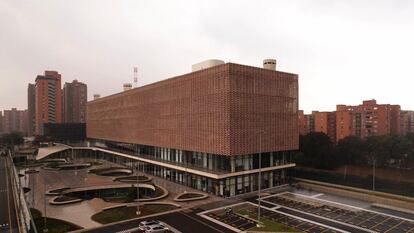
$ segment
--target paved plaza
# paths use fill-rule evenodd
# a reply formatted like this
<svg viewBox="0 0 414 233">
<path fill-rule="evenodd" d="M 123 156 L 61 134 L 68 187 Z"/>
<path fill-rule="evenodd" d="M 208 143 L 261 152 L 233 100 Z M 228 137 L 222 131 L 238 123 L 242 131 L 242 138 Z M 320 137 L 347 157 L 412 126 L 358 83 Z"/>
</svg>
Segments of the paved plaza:
<svg viewBox="0 0 414 233">
<path fill-rule="evenodd" d="M 45 196 L 44 193 L 48 190 L 69 187 L 73 188 L 112 185 L 115 184 L 114 177 L 108 176 L 101 176 L 88 173 L 88 169 L 72 170 L 58 170 L 60 171 L 47 170 L 37 167 L 38 173 L 25 174 L 28 168 L 21 169 L 18 173 L 26 175 L 21 178 L 22 186 L 32 189 L 26 195 L 29 207 L 39 209 L 43 214 L 46 210 L 46 216 L 68 221 L 84 228 L 89 228 L 101 226 L 101 224 L 91 220 L 91 216 L 100 211 L 104 208 L 119 205 L 118 203 L 107 202 L 99 198 L 96 198 L 76 203 L 64 205 L 51 205 L 47 202 L 54 196 Z M 169 191 L 169 195 L 166 197 L 156 202 L 174 202 L 173 198 L 184 191 L 191 192 L 201 192 L 157 177 L 146 174 L 143 175 L 150 177 L 155 184 L 163 187 Z M 183 209 L 212 202 L 220 201 L 222 198 L 215 196 L 209 196 L 207 199 L 195 201 L 178 203 Z M 119 164 L 114 164 L 104 160 L 98 160 L 105 166 L 114 166 L 119 167 Z M 78 162 L 86 162 L 86 160 L 75 161 Z"/>
</svg>

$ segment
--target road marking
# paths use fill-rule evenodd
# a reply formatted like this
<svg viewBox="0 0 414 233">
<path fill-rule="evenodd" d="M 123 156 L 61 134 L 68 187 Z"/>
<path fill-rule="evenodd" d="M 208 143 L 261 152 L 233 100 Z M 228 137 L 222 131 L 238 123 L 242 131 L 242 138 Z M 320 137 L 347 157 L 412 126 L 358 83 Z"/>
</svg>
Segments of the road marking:
<svg viewBox="0 0 414 233">
<path fill-rule="evenodd" d="M 179 213 L 188 217 L 208 227 L 215 230 L 216 231 L 223 233 L 224 233 L 224 232 L 214 227 L 207 224 L 206 223 L 199 220 L 185 213 L 180 212 L 176 212 Z"/>
</svg>

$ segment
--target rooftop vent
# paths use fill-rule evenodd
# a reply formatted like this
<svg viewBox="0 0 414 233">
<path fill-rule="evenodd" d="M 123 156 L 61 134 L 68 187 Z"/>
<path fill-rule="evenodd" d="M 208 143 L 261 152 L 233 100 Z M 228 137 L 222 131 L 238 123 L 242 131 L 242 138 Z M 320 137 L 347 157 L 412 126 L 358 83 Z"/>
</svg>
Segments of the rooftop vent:
<svg viewBox="0 0 414 233">
<path fill-rule="evenodd" d="M 263 67 L 264 69 L 273 70 L 275 71 L 276 69 L 276 60 L 274 59 L 266 59 L 264 60 L 263 61 Z"/>
<path fill-rule="evenodd" d="M 192 65 L 192 72 L 193 72 L 205 69 L 219 65 L 224 64 L 224 61 L 215 59 L 212 59 L 208 60 Z"/>
</svg>

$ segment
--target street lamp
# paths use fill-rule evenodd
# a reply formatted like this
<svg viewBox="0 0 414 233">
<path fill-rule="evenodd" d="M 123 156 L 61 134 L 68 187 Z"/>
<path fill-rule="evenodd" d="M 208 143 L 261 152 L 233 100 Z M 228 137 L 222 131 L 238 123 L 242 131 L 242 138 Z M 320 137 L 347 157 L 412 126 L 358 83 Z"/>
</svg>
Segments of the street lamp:
<svg viewBox="0 0 414 233">
<path fill-rule="evenodd" d="M 264 130 L 260 130 L 259 133 L 259 179 L 258 183 L 259 187 L 258 188 L 258 227 L 262 226 L 261 225 L 260 223 L 261 207 L 261 164 L 262 146 L 262 133 L 266 133 L 265 132 Z"/>
<path fill-rule="evenodd" d="M 136 214 L 139 215 L 140 215 L 139 204 L 139 160 L 137 160 L 137 209 Z"/>
<path fill-rule="evenodd" d="M 376 158 L 373 158 L 373 182 L 372 180 L 373 185 L 372 183 L 373 191 L 375 191 L 375 174 L 376 176 L 375 172 L 376 160 Z"/>
<path fill-rule="evenodd" d="M 47 206 L 46 201 L 46 193 L 47 191 L 46 182 L 44 179 L 44 225 L 43 232 L 48 232 L 47 223 L 47 209 L 46 204 Z"/>
</svg>

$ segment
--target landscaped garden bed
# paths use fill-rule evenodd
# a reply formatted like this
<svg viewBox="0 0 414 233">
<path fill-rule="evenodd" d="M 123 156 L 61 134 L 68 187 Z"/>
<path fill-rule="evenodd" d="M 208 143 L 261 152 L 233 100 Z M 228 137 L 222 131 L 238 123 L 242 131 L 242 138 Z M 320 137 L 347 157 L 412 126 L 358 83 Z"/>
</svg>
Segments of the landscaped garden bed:
<svg viewBox="0 0 414 233">
<path fill-rule="evenodd" d="M 192 201 L 204 199 L 208 198 L 208 195 L 203 193 L 193 192 L 185 192 L 178 195 L 178 196 L 174 198 L 174 200 L 179 202 Z"/>
<path fill-rule="evenodd" d="M 106 176 L 125 176 L 130 175 L 134 172 L 131 169 L 123 167 L 109 167 L 105 168 L 98 168 L 89 170 L 90 173 L 93 173 L 97 175 Z"/>
<path fill-rule="evenodd" d="M 46 228 L 48 229 L 48 233 L 63 233 L 81 229 L 83 228 L 72 223 L 58 219 L 52 218 L 48 218 L 47 216 L 46 221 Z M 44 232 L 45 224 L 44 218 L 43 218 L 41 213 L 39 210 L 31 208 L 30 210 L 36 226 L 37 230 L 37 232 Z"/>
<path fill-rule="evenodd" d="M 58 196 L 50 200 L 49 203 L 53 205 L 62 205 L 75 203 L 83 201 L 83 199 L 69 196 L 63 195 L 59 196 Z"/>
<path fill-rule="evenodd" d="M 140 175 L 138 177 L 136 176 L 128 176 L 118 177 L 113 180 L 116 181 L 130 183 L 136 183 L 138 178 L 138 182 L 141 183 L 148 182 L 152 180 L 151 178 L 146 176 Z"/>
<path fill-rule="evenodd" d="M 67 187 L 63 187 L 65 188 L 61 188 L 50 190 L 49 189 L 46 193 L 46 195 L 51 196 L 56 196 L 61 195 L 62 192 L 67 190 L 71 188 Z"/>
<path fill-rule="evenodd" d="M 92 220 L 102 224 L 106 224 L 125 220 L 155 214 L 173 210 L 179 208 L 174 205 L 168 204 L 146 204 L 139 207 L 140 215 L 136 214 L 137 210 L 137 206 L 132 206 L 116 208 L 105 210 L 98 213 L 92 216 Z"/>
</svg>

